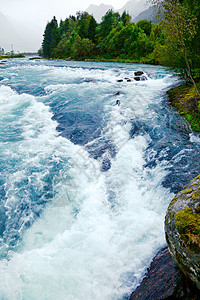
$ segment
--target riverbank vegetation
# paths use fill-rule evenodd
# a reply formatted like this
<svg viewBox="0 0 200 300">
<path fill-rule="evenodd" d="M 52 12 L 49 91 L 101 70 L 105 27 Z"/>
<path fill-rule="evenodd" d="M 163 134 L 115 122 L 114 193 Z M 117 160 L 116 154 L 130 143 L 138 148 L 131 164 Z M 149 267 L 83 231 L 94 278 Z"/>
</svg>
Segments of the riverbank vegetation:
<svg viewBox="0 0 200 300">
<path fill-rule="evenodd" d="M 200 56 L 200 4 L 198 0 L 161 0 L 152 0 L 164 18 L 165 26 L 165 40 L 163 50 L 163 64 L 161 59 L 160 63 L 170 67 L 179 71 L 185 79 L 185 83 L 181 86 L 171 89 L 168 94 L 169 94 L 170 100 L 173 106 L 177 108 L 180 114 L 182 114 L 191 125 L 192 129 L 200 132 Z"/>
<path fill-rule="evenodd" d="M 21 54 L 10 54 L 8 55 L 0 55 L 0 59 L 4 59 L 15 58 L 21 58 L 25 56 Z"/>
</svg>

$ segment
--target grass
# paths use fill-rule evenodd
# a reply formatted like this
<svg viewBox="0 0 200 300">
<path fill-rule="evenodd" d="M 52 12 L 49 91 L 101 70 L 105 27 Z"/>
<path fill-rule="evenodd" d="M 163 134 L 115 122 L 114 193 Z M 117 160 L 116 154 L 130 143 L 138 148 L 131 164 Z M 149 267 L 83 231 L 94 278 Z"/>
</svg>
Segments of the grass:
<svg viewBox="0 0 200 300">
<path fill-rule="evenodd" d="M 0 59 L 4 59 L 15 58 L 21 58 L 25 56 L 21 54 L 14 54 L 12 55 L 0 55 Z"/>
</svg>

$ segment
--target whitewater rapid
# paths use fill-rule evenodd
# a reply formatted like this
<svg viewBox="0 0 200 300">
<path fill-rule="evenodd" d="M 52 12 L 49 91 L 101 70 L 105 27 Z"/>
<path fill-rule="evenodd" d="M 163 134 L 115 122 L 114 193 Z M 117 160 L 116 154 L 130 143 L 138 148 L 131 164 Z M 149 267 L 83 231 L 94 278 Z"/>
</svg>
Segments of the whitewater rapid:
<svg viewBox="0 0 200 300">
<path fill-rule="evenodd" d="M 177 80 L 161 67 L 98 63 L 53 62 L 43 61 L 36 63 L 21 59 L 8 63 L 5 68 L 0 69 L 0 74 L 3 78 L 0 82 L 1 176 L 1 222 L 0 299 L 13 300 L 48 299 L 71 300 L 126 299 L 141 281 L 155 254 L 165 245 L 164 232 L 164 218 L 167 207 L 175 192 L 168 182 L 176 162 L 179 162 L 180 174 L 185 172 L 186 163 L 181 167 L 180 162 L 187 154 L 195 150 L 199 157 L 199 142 L 189 136 L 190 132 L 188 125 L 167 106 L 165 99 L 165 91 Z M 133 74 L 138 68 L 143 68 L 148 80 L 134 83 Z M 128 77 L 133 81 L 118 83 L 117 79 Z M 172 127 L 181 125 L 181 133 Z M 194 167 L 188 166 L 192 177 Z M 180 187 L 184 182 L 180 181 L 174 189 Z M 120 105 L 115 105 L 116 99 L 120 99 Z"/>
</svg>

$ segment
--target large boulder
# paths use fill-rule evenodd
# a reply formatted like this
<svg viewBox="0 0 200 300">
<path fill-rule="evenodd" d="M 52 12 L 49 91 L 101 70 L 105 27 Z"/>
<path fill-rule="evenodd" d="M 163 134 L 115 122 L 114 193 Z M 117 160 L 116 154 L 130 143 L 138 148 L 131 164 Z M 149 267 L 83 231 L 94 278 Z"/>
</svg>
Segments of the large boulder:
<svg viewBox="0 0 200 300">
<path fill-rule="evenodd" d="M 186 275 L 186 277 L 190 280 L 200 289 L 200 175 L 192 180 L 188 185 L 184 187 L 182 191 L 177 194 L 170 204 L 166 215 L 165 224 L 165 228 L 166 238 L 170 252 L 173 258 L 177 263 L 182 272 Z"/>
</svg>

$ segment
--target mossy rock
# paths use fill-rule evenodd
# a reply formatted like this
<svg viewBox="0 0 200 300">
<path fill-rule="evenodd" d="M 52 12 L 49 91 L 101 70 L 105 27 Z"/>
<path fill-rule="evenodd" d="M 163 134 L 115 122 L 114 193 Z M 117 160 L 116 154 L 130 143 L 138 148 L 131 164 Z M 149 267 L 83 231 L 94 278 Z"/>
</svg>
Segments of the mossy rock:
<svg viewBox="0 0 200 300">
<path fill-rule="evenodd" d="M 200 289 L 200 175 L 194 179 L 181 191 L 175 197 L 170 204 L 166 216 L 165 223 L 165 227 L 166 239 L 172 256 L 179 266 L 185 275 Z"/>
<path fill-rule="evenodd" d="M 200 113 L 199 100 L 196 95 L 195 88 L 191 84 L 185 83 L 179 86 L 175 87 L 174 87 L 167 92 L 169 97 L 169 100 L 172 106 L 176 108 L 181 115 L 185 117 L 185 118 L 191 126 L 192 129 L 197 132 L 200 132 Z M 200 88 L 200 83 L 197 83 L 197 86 L 199 90 Z"/>
</svg>

